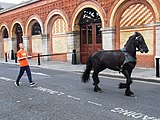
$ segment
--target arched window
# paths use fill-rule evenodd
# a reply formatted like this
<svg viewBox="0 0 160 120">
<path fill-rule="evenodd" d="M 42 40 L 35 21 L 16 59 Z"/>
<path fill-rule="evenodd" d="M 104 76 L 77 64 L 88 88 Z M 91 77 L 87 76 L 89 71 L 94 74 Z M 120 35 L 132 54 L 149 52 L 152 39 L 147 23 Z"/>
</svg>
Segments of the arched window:
<svg viewBox="0 0 160 120">
<path fill-rule="evenodd" d="M 8 32 L 6 28 L 5 28 L 3 32 L 3 38 L 8 38 Z"/>
<path fill-rule="evenodd" d="M 101 19 L 98 13 L 98 12 L 91 8 L 87 8 L 85 9 L 84 9 L 81 17 L 80 20 L 79 24 L 81 25 L 84 24 L 97 23 L 101 23 Z"/>
<path fill-rule="evenodd" d="M 16 24 L 17 26 L 16 25 L 16 29 L 15 33 L 18 34 L 22 33 L 22 29 L 20 25 L 21 24 Z"/>
<path fill-rule="evenodd" d="M 41 33 L 41 28 L 39 23 L 35 23 L 32 28 L 32 35 L 40 35 Z"/>
</svg>

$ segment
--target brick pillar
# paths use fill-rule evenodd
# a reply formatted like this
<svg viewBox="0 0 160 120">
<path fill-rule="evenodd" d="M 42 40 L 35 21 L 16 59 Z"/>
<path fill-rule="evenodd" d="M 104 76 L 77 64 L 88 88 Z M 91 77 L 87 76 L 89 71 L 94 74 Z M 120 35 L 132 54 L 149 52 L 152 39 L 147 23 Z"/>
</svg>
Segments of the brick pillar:
<svg viewBox="0 0 160 120">
<path fill-rule="evenodd" d="M 31 47 L 29 43 L 29 36 L 23 36 L 23 40 L 24 48 L 29 54 L 30 51 L 30 47 Z"/>
<path fill-rule="evenodd" d="M 160 23 L 159 23 L 157 24 L 156 25 L 156 56 L 160 57 Z"/>
<path fill-rule="evenodd" d="M 67 61 L 70 62 L 72 61 L 72 53 L 75 48 L 76 52 L 77 63 L 81 62 L 80 61 L 80 35 L 79 31 L 73 31 L 68 33 L 67 34 L 67 53 L 68 51 L 67 57 Z"/>
<path fill-rule="evenodd" d="M 102 33 L 102 46 L 103 44 L 102 49 L 107 50 L 112 50 L 116 48 L 114 47 L 115 41 L 115 28 L 103 28 L 101 29 Z"/>
<path fill-rule="evenodd" d="M 42 38 L 41 36 L 42 42 L 42 50 L 43 48 L 42 53 L 44 55 L 49 54 L 50 50 L 49 52 L 49 42 L 48 35 L 46 34 L 42 34 Z M 46 57 L 42 57 L 42 60 L 46 60 L 45 61 L 49 60 L 49 56 L 44 56 Z"/>
</svg>

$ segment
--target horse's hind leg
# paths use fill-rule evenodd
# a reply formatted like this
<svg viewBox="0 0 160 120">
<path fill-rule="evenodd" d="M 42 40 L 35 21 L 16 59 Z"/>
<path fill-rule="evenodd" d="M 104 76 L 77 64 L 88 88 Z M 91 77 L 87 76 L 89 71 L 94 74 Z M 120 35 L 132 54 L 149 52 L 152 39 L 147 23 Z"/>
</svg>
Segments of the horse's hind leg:
<svg viewBox="0 0 160 120">
<path fill-rule="evenodd" d="M 95 86 L 94 89 L 95 92 L 101 92 L 101 88 L 99 88 L 98 84 L 100 83 L 98 75 L 99 72 L 96 70 L 95 69 L 92 76 L 93 80 L 94 83 L 92 84 Z"/>
</svg>

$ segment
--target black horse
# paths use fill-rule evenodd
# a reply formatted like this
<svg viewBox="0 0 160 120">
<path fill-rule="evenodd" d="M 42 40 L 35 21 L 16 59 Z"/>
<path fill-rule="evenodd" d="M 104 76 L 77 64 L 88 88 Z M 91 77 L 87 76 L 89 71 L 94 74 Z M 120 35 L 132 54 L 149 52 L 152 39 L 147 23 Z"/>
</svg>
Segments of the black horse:
<svg viewBox="0 0 160 120">
<path fill-rule="evenodd" d="M 90 56 L 89 57 L 86 64 L 86 68 L 82 76 L 82 82 L 86 83 L 87 82 L 89 81 L 90 75 L 90 71 L 93 70 L 93 74 L 92 77 L 94 82 L 93 85 L 95 86 L 94 89 L 95 92 L 101 92 L 101 90 L 98 85 L 100 82 L 98 76 L 99 72 L 103 71 L 104 69 L 109 68 L 109 69 L 121 72 L 126 78 L 126 83 L 121 83 L 119 84 L 119 88 L 126 88 L 125 93 L 126 96 L 130 96 L 135 94 L 130 90 L 130 86 L 132 83 L 131 74 L 136 64 L 136 51 L 140 51 L 141 53 L 145 52 L 146 53 L 149 51 L 147 46 L 143 37 L 140 33 L 136 32 L 135 31 L 134 35 L 130 36 L 129 39 L 124 46 L 125 47 L 119 50 L 101 51 L 96 52 Z"/>
</svg>

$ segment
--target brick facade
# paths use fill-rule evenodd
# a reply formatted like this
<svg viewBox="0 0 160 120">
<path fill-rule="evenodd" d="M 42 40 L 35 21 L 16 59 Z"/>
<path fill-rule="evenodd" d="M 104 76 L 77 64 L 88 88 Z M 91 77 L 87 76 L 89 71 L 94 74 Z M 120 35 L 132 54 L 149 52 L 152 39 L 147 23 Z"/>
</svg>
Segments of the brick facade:
<svg viewBox="0 0 160 120">
<path fill-rule="evenodd" d="M 160 31 L 160 0 L 127 0 L 129 1 L 121 0 L 37 0 L 33 2 L 28 4 L 27 3 L 18 8 L 18 6 L 12 9 L 5 10 L 0 12 L 0 56 L 3 57 L 4 56 L 4 52 L 8 52 L 10 58 L 11 50 L 17 51 L 17 34 L 15 34 L 16 29 L 18 24 L 22 30 L 22 35 L 23 41 L 28 52 L 32 55 L 39 53 L 43 54 L 56 53 L 54 54 L 61 53 L 60 55 L 44 58 L 46 60 L 50 59 L 64 61 L 71 61 L 72 57 L 71 51 L 76 48 L 77 54 L 77 59 L 80 63 L 80 56 L 79 52 L 81 52 L 80 46 L 80 31 L 79 20 L 83 9 L 87 8 L 91 8 L 95 10 L 99 15 L 101 19 L 102 27 L 102 48 L 107 50 L 112 49 L 117 49 L 121 48 L 123 44 L 134 31 L 138 31 L 142 33 L 147 42 L 146 42 L 149 47 L 150 51 L 148 54 L 138 54 L 138 66 L 147 67 L 154 67 L 154 57 L 160 55 L 160 44 L 159 46 L 160 37 L 158 34 Z M 41 28 L 41 35 L 32 35 L 32 26 L 38 22 Z M 3 35 L 4 29 L 7 29 L 8 33 L 8 38 L 4 38 Z"/>
</svg>

